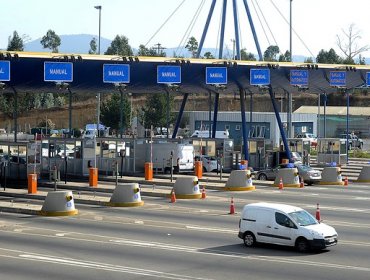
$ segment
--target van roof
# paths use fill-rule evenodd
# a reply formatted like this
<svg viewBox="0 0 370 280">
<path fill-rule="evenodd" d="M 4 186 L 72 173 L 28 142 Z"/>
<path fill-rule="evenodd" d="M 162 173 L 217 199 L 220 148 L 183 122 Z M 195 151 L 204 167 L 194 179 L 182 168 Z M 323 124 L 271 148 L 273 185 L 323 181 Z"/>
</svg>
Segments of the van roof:
<svg viewBox="0 0 370 280">
<path fill-rule="evenodd" d="M 295 206 L 283 204 L 273 203 L 259 202 L 261 203 L 255 203 L 249 204 L 244 206 L 244 208 L 263 208 L 274 209 L 287 213 L 289 213 L 299 211 L 304 209 Z"/>
</svg>

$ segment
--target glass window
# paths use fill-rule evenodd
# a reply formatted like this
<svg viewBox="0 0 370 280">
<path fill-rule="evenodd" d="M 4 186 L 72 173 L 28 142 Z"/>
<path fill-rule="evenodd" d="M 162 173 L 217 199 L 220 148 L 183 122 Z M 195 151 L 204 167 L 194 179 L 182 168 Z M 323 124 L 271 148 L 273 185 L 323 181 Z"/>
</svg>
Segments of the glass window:
<svg viewBox="0 0 370 280">
<path fill-rule="evenodd" d="M 302 211 L 298 211 L 290 213 L 289 214 L 290 217 L 297 223 L 301 226 L 306 226 L 314 224 L 317 224 L 317 220 L 310 214 L 307 211 L 303 210 Z"/>
<path fill-rule="evenodd" d="M 276 223 L 282 226 L 287 227 L 294 228 L 295 226 L 293 222 L 291 221 L 289 217 L 281 213 L 276 212 L 275 215 L 275 217 Z"/>
</svg>

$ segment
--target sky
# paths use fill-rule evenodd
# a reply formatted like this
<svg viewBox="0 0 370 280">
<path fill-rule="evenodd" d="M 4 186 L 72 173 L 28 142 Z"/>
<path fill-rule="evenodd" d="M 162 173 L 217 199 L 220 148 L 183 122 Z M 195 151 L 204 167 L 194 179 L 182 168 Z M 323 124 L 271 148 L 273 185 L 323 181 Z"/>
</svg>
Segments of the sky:
<svg viewBox="0 0 370 280">
<path fill-rule="evenodd" d="M 95 34 L 98 38 L 99 28 L 99 11 L 93 7 L 101 4 L 101 37 L 112 39 L 117 35 L 123 35 L 127 37 L 132 48 L 138 48 L 141 43 L 150 48 L 160 43 L 162 47 L 173 48 L 184 46 L 190 37 L 194 36 L 199 42 L 203 31 L 212 0 L 65 0 L 61 1 L 47 0 L 0 0 L 0 49 L 6 49 L 8 42 L 8 37 L 16 30 L 20 36 L 34 40 L 39 39 L 46 34 L 47 30 L 52 29 L 59 35 L 76 34 Z M 344 38 L 343 30 L 348 33 L 350 25 L 354 23 L 354 30 L 361 35 L 358 46 L 370 45 L 370 0 L 292 0 L 292 25 L 294 30 L 292 40 L 292 55 L 302 55 L 308 57 L 316 56 L 321 49 L 328 50 L 333 47 L 338 54 L 342 55 L 336 44 L 337 34 Z M 262 52 L 270 45 L 278 45 L 282 53 L 290 48 L 289 22 L 290 0 L 247 0 L 250 8 L 257 35 Z M 248 22 L 244 5 L 242 0 L 236 0 L 238 7 L 241 47 L 252 53 L 257 53 L 251 30 Z M 222 1 L 217 0 L 216 5 L 203 48 L 217 48 L 219 35 Z M 233 1 L 229 0 L 227 13 L 224 46 L 224 52 L 232 52 L 235 37 L 232 7 Z M 202 3 L 198 17 L 193 17 Z M 370 51 L 362 54 L 366 58 L 370 57 Z"/>
</svg>

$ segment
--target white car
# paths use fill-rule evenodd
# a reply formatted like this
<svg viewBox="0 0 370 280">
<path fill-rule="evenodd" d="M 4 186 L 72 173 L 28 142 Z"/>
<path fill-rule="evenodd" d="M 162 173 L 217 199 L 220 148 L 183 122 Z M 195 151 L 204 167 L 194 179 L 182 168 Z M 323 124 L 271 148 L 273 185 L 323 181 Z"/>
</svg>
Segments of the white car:
<svg viewBox="0 0 370 280">
<path fill-rule="evenodd" d="M 301 138 L 306 139 L 310 141 L 310 144 L 312 147 L 316 147 L 318 143 L 317 141 L 317 137 L 312 133 L 303 133 L 298 135 L 297 134 L 297 138 Z"/>
<path fill-rule="evenodd" d="M 252 203 L 244 206 L 239 223 L 239 232 L 238 237 L 242 239 L 247 247 L 253 247 L 257 242 L 283 245 L 296 247 L 297 251 L 304 252 L 313 249 L 324 249 L 330 246 L 336 245 L 338 241 L 338 234 L 334 228 L 318 221 L 309 213 L 301 208 L 289 205 L 272 203 Z"/>
<path fill-rule="evenodd" d="M 220 165 L 217 164 L 217 158 L 212 156 L 202 155 L 203 156 L 198 157 L 200 156 L 195 157 L 195 160 L 200 160 L 198 159 L 202 158 L 202 161 L 203 171 L 207 172 L 218 171 L 216 170 L 220 171 Z"/>
</svg>

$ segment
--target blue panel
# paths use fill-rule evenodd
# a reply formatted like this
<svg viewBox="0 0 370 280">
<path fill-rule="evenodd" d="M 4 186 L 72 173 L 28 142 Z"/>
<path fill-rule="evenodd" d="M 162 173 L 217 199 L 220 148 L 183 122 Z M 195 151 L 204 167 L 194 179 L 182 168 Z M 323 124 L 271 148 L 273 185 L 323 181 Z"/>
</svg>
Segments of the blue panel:
<svg viewBox="0 0 370 280">
<path fill-rule="evenodd" d="M 104 64 L 103 67 L 103 82 L 106 83 L 129 83 L 130 81 L 130 65 L 126 64 Z"/>
<path fill-rule="evenodd" d="M 73 63 L 65 62 L 44 62 L 44 81 L 55 82 L 72 82 L 73 80 Z"/>
<path fill-rule="evenodd" d="M 206 67 L 206 84 L 227 84 L 227 68 L 225 67 Z"/>
<path fill-rule="evenodd" d="M 293 86 L 307 86 L 309 82 L 309 75 L 308 70 L 291 70 L 290 73 L 290 84 Z"/>
<path fill-rule="evenodd" d="M 346 86 L 346 72 L 344 71 L 330 71 L 330 86 L 335 86 L 342 87 Z"/>
<path fill-rule="evenodd" d="M 10 61 L 0 61 L 0 81 L 10 81 Z"/>
<path fill-rule="evenodd" d="M 366 83 L 367 87 L 370 87 L 370 72 L 366 72 Z"/>
<path fill-rule="evenodd" d="M 181 83 L 181 67 L 179 66 L 165 66 L 161 65 L 163 66 L 157 66 L 157 83 L 173 84 L 180 83 Z"/>
<path fill-rule="evenodd" d="M 250 84 L 253 85 L 269 85 L 270 83 L 270 70 L 268 69 L 250 69 Z"/>
</svg>

